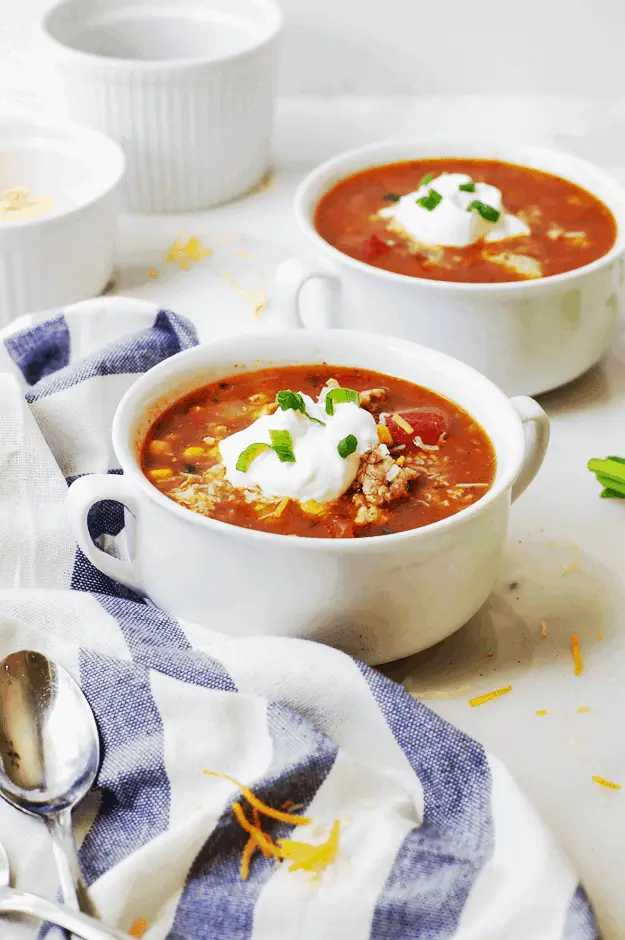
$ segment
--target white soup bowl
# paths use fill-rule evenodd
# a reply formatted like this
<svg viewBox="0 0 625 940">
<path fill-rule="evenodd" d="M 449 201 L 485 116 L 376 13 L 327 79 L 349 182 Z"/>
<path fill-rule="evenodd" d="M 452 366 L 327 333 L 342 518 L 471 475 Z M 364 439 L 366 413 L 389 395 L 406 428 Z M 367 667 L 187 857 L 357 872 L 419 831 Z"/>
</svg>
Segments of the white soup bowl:
<svg viewBox="0 0 625 940">
<path fill-rule="evenodd" d="M 404 340 L 353 331 L 299 331 L 233 338 L 190 349 L 164 361 L 139 378 L 120 402 L 113 423 L 113 446 L 124 476 L 96 474 L 79 478 L 69 489 L 69 511 L 76 538 L 84 554 L 101 572 L 146 596 L 168 613 L 233 635 L 266 634 L 307 638 L 331 644 L 372 663 L 390 661 L 424 649 L 454 632 L 480 608 L 494 586 L 504 545 L 510 504 L 533 479 L 543 460 L 550 431 L 546 414 L 531 398 L 508 399 L 496 386 L 471 368 L 440 353 Z M 497 459 L 496 477 L 491 489 L 479 501 L 455 515 L 425 527 L 385 536 L 337 540 L 291 537 L 238 527 L 191 512 L 165 496 L 146 479 L 140 468 L 140 449 L 150 425 L 166 406 L 191 390 L 232 375 L 274 366 L 323 363 L 381 371 L 425 386 L 459 404 L 481 423 L 494 445 Z M 87 521 L 90 508 L 99 500 L 115 500 L 125 505 L 131 560 L 121 560 L 103 552 L 90 538 Z"/>
<path fill-rule="evenodd" d="M 0 329 L 20 315 L 51 309 L 96 296 L 106 287 L 112 276 L 125 161 L 122 150 L 112 141 L 91 129 L 71 124 L 54 124 L 23 117 L 0 118 L 0 193 L 15 187 L 24 187 L 36 196 L 53 198 L 53 209 L 49 214 L 0 223 Z"/>
<path fill-rule="evenodd" d="M 536 395 L 562 385 L 579 376 L 601 358 L 613 338 L 622 303 L 625 243 L 625 189 L 605 172 L 582 159 L 533 146 L 460 143 L 454 145 L 395 142 L 383 142 L 341 154 L 315 169 L 300 185 L 294 197 L 295 218 L 313 253 L 311 259 L 289 259 L 277 271 L 274 298 L 290 325 L 301 325 L 300 294 L 305 282 L 322 279 L 331 288 L 329 304 L 314 314 L 315 325 L 374 331 L 410 339 L 452 355 L 476 368 L 510 395 L 521 394 Z M 320 236 L 314 226 L 315 209 L 324 195 L 341 180 L 367 168 L 397 162 L 440 157 L 483 158 L 514 163 L 555 174 L 587 189 L 607 205 L 617 219 L 617 241 L 606 255 L 583 267 L 551 277 L 505 283 L 470 283 L 438 281 L 396 274 L 353 259 L 333 247 Z"/>
</svg>

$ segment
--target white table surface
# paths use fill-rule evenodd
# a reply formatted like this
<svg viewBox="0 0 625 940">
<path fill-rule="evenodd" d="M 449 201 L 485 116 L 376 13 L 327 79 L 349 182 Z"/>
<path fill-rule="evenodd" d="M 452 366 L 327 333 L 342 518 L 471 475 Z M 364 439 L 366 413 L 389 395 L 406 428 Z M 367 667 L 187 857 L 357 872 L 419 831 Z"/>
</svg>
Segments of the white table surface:
<svg viewBox="0 0 625 940">
<path fill-rule="evenodd" d="M 625 740 L 621 732 L 625 709 L 625 502 L 599 499 L 600 487 L 585 466 L 590 457 L 625 453 L 625 341 L 620 338 L 602 364 L 569 387 L 543 397 L 542 402 L 553 420 L 552 442 L 546 462 L 534 484 L 513 509 L 509 544 L 499 583 L 486 608 L 453 637 L 433 649 L 388 668 L 415 693 L 471 688 L 454 698 L 430 700 L 430 705 L 505 761 L 569 851 L 596 906 L 606 940 L 625 938 Z M 194 215 L 124 219 L 115 292 L 152 299 L 192 319 L 202 339 L 276 327 L 280 321 L 270 305 L 255 319 L 250 299 L 243 298 L 233 285 L 253 293 L 270 287 L 276 261 L 304 247 L 291 217 L 290 200 L 296 184 L 314 164 L 340 150 L 391 135 L 444 141 L 456 138 L 516 138 L 573 151 L 604 164 L 625 179 L 625 100 L 535 99 L 471 98 L 283 100 L 279 106 L 275 174 L 269 187 L 231 205 Z M 214 254 L 185 272 L 163 260 L 173 239 L 198 235 Z M 471 709 L 468 698 L 512 683 L 510 695 Z M 575 678 L 570 648 L 573 633 L 579 633 L 585 665 L 584 674 Z M 603 789 L 591 781 L 595 774 L 624 784 L 621 792 Z M 540 621 L 546 621 L 548 636 L 541 638 Z M 536 709 L 548 709 L 548 716 L 537 717 Z"/>
</svg>

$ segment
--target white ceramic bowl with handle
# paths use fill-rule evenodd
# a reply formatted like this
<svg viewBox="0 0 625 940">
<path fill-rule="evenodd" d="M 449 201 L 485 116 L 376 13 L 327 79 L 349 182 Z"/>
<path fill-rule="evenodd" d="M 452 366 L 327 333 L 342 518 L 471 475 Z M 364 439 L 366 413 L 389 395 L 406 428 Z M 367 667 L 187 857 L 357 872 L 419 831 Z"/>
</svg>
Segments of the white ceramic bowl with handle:
<svg viewBox="0 0 625 940">
<path fill-rule="evenodd" d="M 297 331 L 232 338 L 187 350 L 163 362 L 143 375 L 122 398 L 113 422 L 113 445 L 124 476 L 94 474 L 80 478 L 69 489 L 69 511 L 76 538 L 86 557 L 103 573 L 145 595 L 170 614 L 236 635 L 269 634 L 307 638 L 332 644 L 374 664 L 400 658 L 432 645 L 462 626 L 486 600 L 496 579 L 505 540 L 510 503 L 528 486 L 542 463 L 549 436 L 548 417 L 531 398 L 509 399 L 485 377 L 456 360 L 408 341 L 352 331 Z M 494 485 L 482 499 L 453 516 L 426 527 L 380 537 L 335 540 L 291 537 L 238 527 L 194 513 L 166 497 L 147 480 L 140 468 L 140 447 L 152 422 L 168 404 L 192 389 L 229 376 L 271 366 L 324 363 L 375 370 L 424 385 L 460 404 L 483 425 L 496 450 L 497 468 Z M 91 540 L 86 519 L 95 502 L 109 499 L 124 503 L 130 536 L 131 560 L 120 560 L 103 552 Z"/>
<path fill-rule="evenodd" d="M 252 188 L 268 170 L 278 67 L 278 42 L 283 16 L 271 0 L 103 0 L 61 0 L 46 11 L 39 26 L 36 46 L 42 73 L 39 88 L 46 104 L 65 116 L 105 132 L 123 146 L 128 159 L 127 196 L 131 212 L 175 212 L 205 208 L 235 198 Z"/>
<path fill-rule="evenodd" d="M 29 117 L 2 117 L 0 121 L 0 191 L 23 186 L 31 195 L 52 198 L 52 209 L 49 213 L 21 219 L 17 212 L 14 220 L 0 222 L 0 329 L 22 314 L 52 309 L 100 294 L 112 277 L 116 236 L 122 200 L 121 190 L 125 169 L 125 160 L 122 150 L 112 141 L 91 129 L 71 124 L 55 124 Z"/>
<path fill-rule="evenodd" d="M 611 343 L 622 306 L 622 292 L 625 275 L 625 189 L 601 169 L 580 158 L 532 146 L 505 144 L 384 142 L 342 153 L 315 169 L 300 185 L 294 197 L 295 218 L 311 250 L 310 257 L 286 260 L 277 270 L 274 299 L 289 324 L 300 325 L 302 320 L 300 294 L 306 282 L 321 280 L 330 287 L 330 300 L 323 313 L 323 325 L 340 328 L 361 329 L 407 338 L 455 356 L 486 375 L 509 395 L 523 394 L 536 395 L 570 382 L 597 362 Z M 514 163 L 552 173 L 580 185 L 602 200 L 614 214 L 618 228 L 616 243 L 605 256 L 584 267 L 546 278 L 494 284 L 450 282 L 412 277 L 389 272 L 348 257 L 325 241 L 314 228 L 314 212 L 322 196 L 342 179 L 366 168 L 396 162 L 437 157 L 484 158 Z"/>
</svg>

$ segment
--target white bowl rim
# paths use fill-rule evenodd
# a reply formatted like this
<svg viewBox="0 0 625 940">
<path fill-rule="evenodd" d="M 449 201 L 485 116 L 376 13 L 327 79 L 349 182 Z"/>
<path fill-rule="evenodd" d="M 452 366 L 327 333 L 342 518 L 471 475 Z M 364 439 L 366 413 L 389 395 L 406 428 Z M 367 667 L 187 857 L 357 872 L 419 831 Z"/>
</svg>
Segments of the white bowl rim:
<svg viewBox="0 0 625 940">
<path fill-rule="evenodd" d="M 177 371 L 171 363 L 183 364 L 206 355 L 219 355 L 221 350 L 230 350 L 233 342 L 242 337 L 231 337 L 192 347 L 162 361 L 143 374 L 124 394 L 115 412 L 112 428 L 113 447 L 125 477 L 134 482 L 153 503 L 192 524 L 242 540 L 286 546 L 285 539 L 293 549 L 358 553 L 378 550 L 387 544 L 410 540 L 418 541 L 432 537 L 469 523 L 496 500 L 505 496 L 522 469 L 525 452 L 525 435 L 522 424 L 509 399 L 498 387 L 475 369 L 441 352 L 405 339 L 352 330 L 316 330 L 296 331 L 291 330 L 246 336 L 252 347 L 250 354 L 240 351 L 239 355 L 253 355 L 254 340 L 299 336 L 313 345 L 333 337 L 352 344 L 356 339 L 375 346 L 392 343 L 397 349 L 412 350 L 440 362 L 448 368 L 465 374 L 468 378 L 482 383 L 496 400 L 508 410 L 511 420 L 509 470 L 477 501 L 453 515 L 424 526 L 382 536 L 371 536 L 349 539 L 329 539 L 287 535 L 240 527 L 195 512 L 168 498 L 146 479 L 127 441 L 127 427 L 141 408 L 143 394 L 158 384 L 159 379 Z"/>
<path fill-rule="evenodd" d="M 33 218 L 12 221 L 8 224 L 0 224 L 0 238 L 10 237 L 11 231 L 33 227 L 42 228 L 53 224 L 59 220 L 75 216 L 104 199 L 120 185 L 125 176 L 127 163 L 124 151 L 116 142 L 98 130 L 73 122 L 62 122 L 56 123 L 37 118 L 17 116 L 0 116 L 0 136 L 4 124 L 24 127 L 24 136 L 39 132 L 53 132 L 58 135 L 63 135 L 77 145 L 79 150 L 84 153 L 83 142 L 89 142 L 91 149 L 108 150 L 111 156 L 111 164 L 107 172 L 107 182 L 95 187 L 88 197 L 80 199 L 76 204 L 65 209 L 54 209 L 50 212 Z M 0 153 L 3 147 L 0 139 Z M 57 138 L 62 142 L 62 137 Z"/>
<path fill-rule="evenodd" d="M 191 69 L 201 66 L 219 65 L 246 57 L 269 44 L 281 33 L 284 23 L 284 16 L 279 6 L 272 0 L 252 0 L 256 5 L 264 9 L 268 16 L 268 24 L 262 36 L 246 48 L 225 55 L 215 56 L 194 56 L 168 59 L 148 60 L 139 60 L 100 55 L 75 48 L 58 39 L 50 30 L 49 23 L 52 17 L 62 8 L 70 5 L 73 0 L 59 0 L 44 10 L 37 23 L 39 39 L 65 57 L 76 62 L 88 63 L 92 67 L 99 66 L 114 70 L 140 72 L 148 74 Z"/>
<path fill-rule="evenodd" d="M 468 139 L 435 143 L 414 141 L 398 138 L 381 141 L 344 151 L 316 166 L 297 187 L 293 199 L 293 205 L 296 221 L 305 234 L 311 238 L 319 249 L 327 253 L 339 263 L 395 283 L 415 284 L 426 290 L 453 292 L 470 291 L 476 293 L 500 293 L 541 290 L 547 285 L 571 280 L 606 266 L 625 253 L 625 217 L 621 223 L 613 206 L 596 196 L 613 214 L 617 223 L 617 236 L 614 244 L 607 253 L 587 264 L 559 274 L 519 281 L 484 283 L 427 279 L 385 270 L 355 259 L 331 245 L 316 230 L 306 204 L 311 191 L 344 164 L 358 157 L 381 156 L 396 150 L 414 147 L 432 149 L 431 159 L 444 159 L 445 149 L 457 150 L 461 148 L 518 150 L 519 159 L 501 159 L 500 162 L 514 163 L 532 168 L 531 162 L 523 163 L 521 154 L 538 154 L 567 161 L 600 178 L 608 186 L 621 191 L 625 205 L 625 187 L 602 168 L 583 158 L 550 148 L 502 140 L 479 141 Z M 402 161 L 409 158 L 393 157 L 379 161 L 363 162 L 361 169 Z M 361 170 L 351 169 L 343 178 L 358 174 Z M 498 159 L 495 157 L 481 156 L 474 159 Z M 594 195 L 590 186 L 581 186 Z M 414 159 L 429 159 L 425 154 Z M 566 173 L 562 172 L 561 178 L 567 180 Z M 554 171 L 542 171 L 558 176 Z M 320 203 L 318 197 L 314 209 Z"/>
</svg>

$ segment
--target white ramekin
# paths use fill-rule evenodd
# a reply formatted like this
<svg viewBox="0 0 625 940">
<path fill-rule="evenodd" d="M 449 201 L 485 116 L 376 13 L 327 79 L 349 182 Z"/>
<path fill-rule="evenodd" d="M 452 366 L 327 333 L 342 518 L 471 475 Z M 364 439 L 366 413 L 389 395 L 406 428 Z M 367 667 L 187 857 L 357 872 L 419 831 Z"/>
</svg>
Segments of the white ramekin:
<svg viewBox="0 0 625 940">
<path fill-rule="evenodd" d="M 120 402 L 113 423 L 113 446 L 124 475 L 98 474 L 83 476 L 69 489 L 69 514 L 80 548 L 98 570 L 147 596 L 170 614 L 234 635 L 265 634 L 302 637 L 329 643 L 373 663 L 397 659 L 434 644 L 463 625 L 485 601 L 496 580 L 506 534 L 510 504 L 533 479 L 543 461 L 549 434 L 548 416 L 531 398 L 509 399 L 483 376 L 456 360 L 408 341 L 359 332 L 293 330 L 232 338 L 187 350 L 166 360 L 140 377 Z M 238 527 L 194 513 L 167 498 L 146 479 L 139 466 L 139 451 L 147 430 L 162 409 L 185 392 L 234 373 L 285 364 L 317 364 L 321 362 L 377 370 L 427 386 L 465 407 L 483 426 L 493 442 L 498 461 L 494 485 L 482 499 L 455 515 L 426 527 L 380 537 L 338 540 L 290 537 Z M 132 560 L 125 561 L 105 553 L 91 539 L 87 520 L 91 506 L 107 498 L 125 504 Z"/>
<path fill-rule="evenodd" d="M 268 170 L 277 74 L 278 42 L 283 18 L 272 0 L 131 0 L 62 0 L 47 11 L 39 25 L 37 47 L 43 74 L 40 86 L 46 102 L 71 118 L 103 131 L 121 144 L 128 158 L 127 193 L 129 210 L 139 212 L 186 211 L 209 207 L 246 193 Z"/>
<path fill-rule="evenodd" d="M 596 363 L 611 342 L 622 306 L 625 242 L 625 189 L 605 172 L 582 159 L 532 146 L 507 144 L 383 142 L 340 154 L 314 170 L 300 185 L 294 197 L 295 218 L 314 254 L 311 259 L 289 259 L 277 270 L 275 300 L 291 323 L 301 323 L 299 297 L 306 281 L 322 279 L 332 288 L 330 307 L 314 316 L 316 326 L 322 313 L 326 325 L 340 328 L 363 329 L 405 337 L 450 354 L 478 369 L 510 395 L 523 394 L 536 395 L 567 383 Z M 363 169 L 393 162 L 446 156 L 485 158 L 507 161 L 543 170 L 571 180 L 593 193 L 611 209 L 619 226 L 616 243 L 605 256 L 586 266 L 556 276 L 501 284 L 478 284 L 429 280 L 389 272 L 350 258 L 327 243 L 314 228 L 314 214 L 321 197 L 340 180 Z"/>
<path fill-rule="evenodd" d="M 0 222 L 0 329 L 20 315 L 76 302 L 99 294 L 111 279 L 125 163 L 123 152 L 113 141 L 90 129 L 74 125 L 53 125 L 26 118 L 0 117 L 0 191 L 22 185 L 38 196 L 52 196 L 55 207 L 53 213 L 21 221 Z"/>
</svg>

